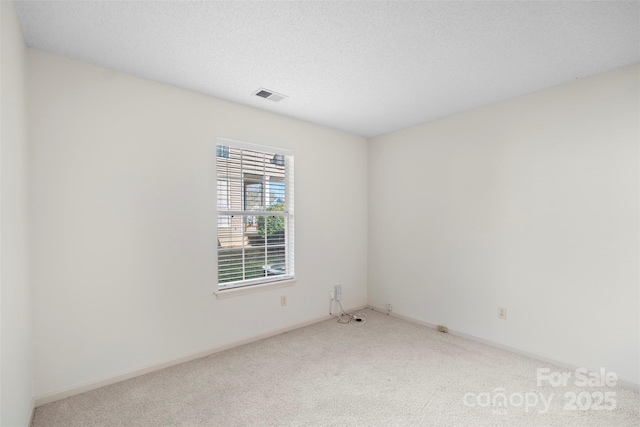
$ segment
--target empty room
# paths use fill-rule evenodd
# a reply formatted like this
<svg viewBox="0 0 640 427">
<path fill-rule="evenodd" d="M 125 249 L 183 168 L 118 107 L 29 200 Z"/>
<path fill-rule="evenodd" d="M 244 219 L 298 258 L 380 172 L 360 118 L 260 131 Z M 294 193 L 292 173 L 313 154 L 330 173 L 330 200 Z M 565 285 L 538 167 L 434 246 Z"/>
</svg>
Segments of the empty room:
<svg viewBox="0 0 640 427">
<path fill-rule="evenodd" d="M 640 426 L 640 1 L 6 1 L 1 1 L 0 90 L 0 427 L 331 426 Z"/>
</svg>

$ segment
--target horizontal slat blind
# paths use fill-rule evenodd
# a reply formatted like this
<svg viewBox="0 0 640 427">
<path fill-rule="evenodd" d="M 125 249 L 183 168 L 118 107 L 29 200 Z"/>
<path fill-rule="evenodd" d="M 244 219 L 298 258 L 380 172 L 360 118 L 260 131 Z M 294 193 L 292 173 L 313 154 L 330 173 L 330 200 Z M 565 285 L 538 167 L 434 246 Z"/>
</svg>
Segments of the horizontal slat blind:
<svg viewBox="0 0 640 427">
<path fill-rule="evenodd" d="M 289 151 L 227 140 L 219 139 L 216 151 L 218 225 L 218 277 L 219 289 L 225 289 L 287 279 L 294 277 L 293 175 L 293 156 Z"/>
</svg>

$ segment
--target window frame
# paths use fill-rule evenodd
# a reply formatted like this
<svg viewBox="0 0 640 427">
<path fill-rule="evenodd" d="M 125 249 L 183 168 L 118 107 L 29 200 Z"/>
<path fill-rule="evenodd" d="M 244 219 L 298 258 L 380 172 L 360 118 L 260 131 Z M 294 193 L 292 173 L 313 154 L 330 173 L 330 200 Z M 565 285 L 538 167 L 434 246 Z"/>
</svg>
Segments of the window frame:
<svg viewBox="0 0 640 427">
<path fill-rule="evenodd" d="M 218 169 L 219 162 L 229 161 L 232 166 L 232 151 L 245 150 L 274 156 L 270 165 L 284 166 L 284 178 L 273 180 L 278 183 L 278 191 L 281 195 L 280 185 L 284 188 L 284 211 L 267 211 L 271 204 L 271 197 L 264 184 L 269 182 L 275 175 L 268 175 L 266 167 L 262 171 L 263 195 L 265 202 L 260 210 L 247 209 L 246 202 L 246 188 L 245 175 L 256 175 L 255 170 L 244 172 L 241 166 L 241 173 L 235 178 L 236 184 L 242 187 L 242 206 L 239 210 L 229 202 L 227 210 L 221 210 L 218 198 L 220 193 L 216 191 L 216 206 L 218 245 L 216 256 L 217 289 L 216 294 L 219 298 L 223 295 L 241 294 L 254 291 L 278 287 L 287 286 L 295 282 L 294 221 L 294 190 L 293 179 L 294 171 L 293 167 L 294 157 L 291 150 L 222 138 L 218 138 L 216 142 L 216 160 L 215 173 L 217 182 L 225 179 L 230 186 L 232 181 L 228 174 L 223 176 Z M 250 217 L 257 218 L 263 216 L 267 222 L 269 217 L 279 216 L 284 218 L 285 227 L 282 239 L 269 242 L 268 235 L 263 243 L 264 253 L 264 264 L 262 268 L 263 277 L 245 278 L 249 271 L 249 264 L 245 258 L 246 249 L 252 246 L 244 241 L 247 234 L 247 224 L 246 219 Z M 225 218 L 231 223 L 236 215 L 242 217 L 240 250 L 242 254 L 241 266 L 243 279 L 220 282 L 220 263 L 221 255 L 225 250 L 234 249 L 234 246 L 226 247 L 221 246 L 219 232 Z M 282 248 L 284 255 L 284 261 L 285 269 L 283 274 L 272 272 L 280 270 L 271 268 L 274 264 L 268 264 L 269 254 L 269 249 L 275 249 L 278 253 L 278 248 Z M 222 151 L 230 156 L 218 156 Z M 242 157 L 238 162 L 242 166 L 244 161 Z M 227 193 L 227 198 L 232 199 L 231 193 Z M 248 184 L 251 185 L 251 178 L 248 178 Z"/>
</svg>

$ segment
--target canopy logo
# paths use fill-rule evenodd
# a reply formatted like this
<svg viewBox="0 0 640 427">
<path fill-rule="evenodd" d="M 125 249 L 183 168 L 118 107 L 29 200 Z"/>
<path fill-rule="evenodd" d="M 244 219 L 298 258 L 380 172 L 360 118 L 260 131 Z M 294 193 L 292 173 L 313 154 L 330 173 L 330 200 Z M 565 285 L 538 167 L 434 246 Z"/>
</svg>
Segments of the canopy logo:
<svg viewBox="0 0 640 427">
<path fill-rule="evenodd" d="M 547 413 L 554 395 L 552 392 L 546 400 L 544 393 L 528 392 L 515 392 L 508 395 L 504 388 L 495 388 L 492 392 L 474 393 L 466 393 L 463 398 L 464 406 L 475 407 L 487 407 L 492 406 L 494 414 L 501 415 L 507 415 L 507 407 L 524 407 L 525 413 L 533 409 L 537 409 L 538 413 Z"/>
<path fill-rule="evenodd" d="M 613 387 L 617 386 L 618 376 L 612 372 L 608 372 L 603 368 L 596 372 L 583 368 L 577 368 L 574 372 L 558 371 L 553 371 L 549 368 L 537 368 L 537 387 L 572 387 L 589 388 L 589 390 L 578 392 L 571 390 L 564 393 L 564 410 L 613 410 L 617 407 L 616 392 L 603 390 L 604 387 Z M 526 413 L 534 410 L 541 414 L 548 412 L 556 394 L 533 391 L 507 393 L 506 389 L 499 387 L 491 391 L 478 393 L 468 392 L 463 395 L 463 403 L 469 407 L 491 407 L 494 414 L 499 415 L 507 415 L 507 408 L 523 408 Z"/>
</svg>

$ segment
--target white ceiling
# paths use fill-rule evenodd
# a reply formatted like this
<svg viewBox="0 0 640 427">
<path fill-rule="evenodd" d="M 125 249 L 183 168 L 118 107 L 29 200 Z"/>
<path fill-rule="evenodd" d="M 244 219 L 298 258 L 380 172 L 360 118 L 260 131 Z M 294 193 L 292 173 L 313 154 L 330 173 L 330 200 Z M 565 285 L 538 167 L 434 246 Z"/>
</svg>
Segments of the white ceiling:
<svg viewBox="0 0 640 427">
<path fill-rule="evenodd" d="M 29 46 L 254 107 L 370 137 L 632 64 L 640 61 L 640 1 L 457 2 L 212 2 L 70 1 L 18 2 L 16 6 L 26 42 Z M 289 96 L 278 103 L 250 95 L 262 87 Z"/>
</svg>

